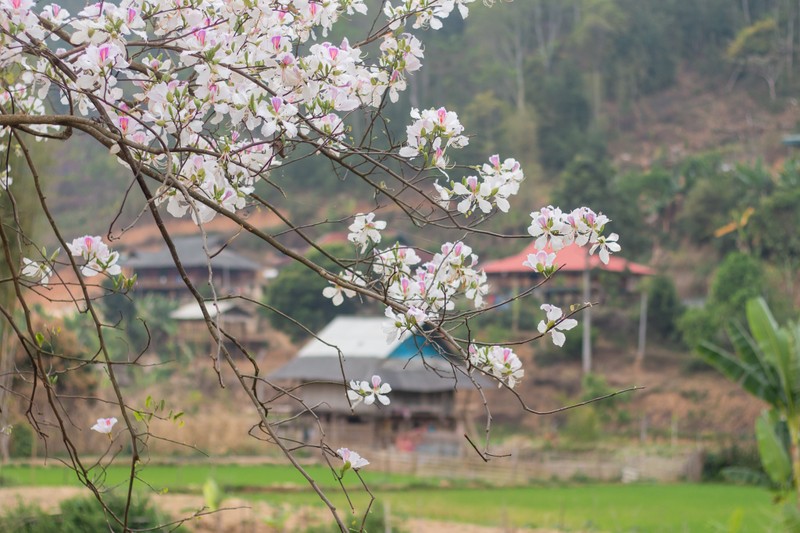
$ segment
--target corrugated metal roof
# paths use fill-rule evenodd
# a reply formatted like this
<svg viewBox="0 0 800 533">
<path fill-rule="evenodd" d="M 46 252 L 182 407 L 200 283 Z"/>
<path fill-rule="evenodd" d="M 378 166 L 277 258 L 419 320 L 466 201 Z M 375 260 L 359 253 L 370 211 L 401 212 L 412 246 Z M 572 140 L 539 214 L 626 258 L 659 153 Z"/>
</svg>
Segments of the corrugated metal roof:
<svg viewBox="0 0 800 533">
<path fill-rule="evenodd" d="M 205 267 L 208 263 L 208 258 L 203 248 L 202 236 L 191 236 L 187 237 L 178 237 L 173 239 L 177 254 L 185 268 L 195 267 Z M 223 269 L 256 271 L 260 269 L 260 265 L 226 248 L 218 252 L 220 245 L 210 238 L 208 244 L 209 250 L 213 256 L 211 262 L 213 269 Z M 125 266 L 133 269 L 142 268 L 174 268 L 174 262 L 168 248 L 165 246 L 155 252 L 132 252 L 120 262 Z"/>
<path fill-rule="evenodd" d="M 459 371 L 454 369 L 448 361 L 442 358 L 424 358 L 418 357 L 408 360 L 363 357 L 341 360 L 327 356 L 308 356 L 294 359 L 269 376 L 269 380 L 328 381 L 343 383 L 342 367 L 347 381 L 352 380 L 367 380 L 373 375 L 380 375 L 383 381 L 390 384 L 395 391 L 419 392 L 437 392 L 472 386 L 471 382 Z"/>
<path fill-rule="evenodd" d="M 170 318 L 177 320 L 199 320 L 204 319 L 200 305 L 195 301 L 178 308 L 170 314 Z M 237 305 L 232 301 L 220 301 L 215 304 L 213 301 L 203 302 L 211 318 L 215 318 L 218 312 L 224 314 L 234 308 Z"/>
<path fill-rule="evenodd" d="M 447 355 L 437 343 L 435 351 L 431 347 L 431 342 L 420 336 L 416 337 L 407 332 L 401 339 L 387 344 L 382 327 L 388 320 L 384 317 L 339 316 L 317 334 L 333 347 L 315 339 L 310 342 L 288 363 L 270 375 L 269 379 L 279 380 L 343 382 L 343 369 L 345 380 L 367 380 L 374 375 L 378 375 L 396 391 L 419 392 L 436 392 L 471 387 L 471 381 L 463 375 L 460 366 L 455 369 Z M 481 376 L 475 377 L 483 387 L 490 382 Z"/>
<path fill-rule="evenodd" d="M 317 334 L 320 339 L 314 338 L 299 351 L 297 358 L 314 357 L 330 357 L 338 359 L 340 350 L 346 359 L 363 357 L 378 358 L 387 358 L 401 343 L 409 334 L 407 333 L 400 339 L 388 344 L 383 329 L 388 319 L 384 317 L 338 316 Z"/>
</svg>

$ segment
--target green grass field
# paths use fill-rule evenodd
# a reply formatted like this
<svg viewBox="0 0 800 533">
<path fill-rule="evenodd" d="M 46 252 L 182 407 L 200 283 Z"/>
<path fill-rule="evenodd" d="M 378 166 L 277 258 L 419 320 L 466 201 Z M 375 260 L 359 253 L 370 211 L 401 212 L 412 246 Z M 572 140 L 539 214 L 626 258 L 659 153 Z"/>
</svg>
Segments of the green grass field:
<svg viewBox="0 0 800 533">
<path fill-rule="evenodd" d="M 155 465 L 145 466 L 139 474 L 141 488 L 152 487 L 157 490 L 166 489 L 173 491 L 197 491 L 208 478 L 212 477 L 222 487 L 230 491 L 250 487 L 277 487 L 294 486 L 300 489 L 308 488 L 308 484 L 300 474 L 290 466 L 270 465 L 190 465 L 176 466 Z M 61 466 L 36 467 L 11 465 L 0 467 L 0 485 L 48 486 L 81 485 L 71 470 Z M 370 484 L 400 486 L 419 483 L 430 485 L 435 484 L 436 480 L 427 480 L 408 475 L 390 474 L 370 471 L 367 476 Z M 96 476 L 104 475 L 103 484 L 110 487 L 126 482 L 130 471 L 128 467 L 114 466 L 102 471 L 98 468 L 91 472 Z M 306 471 L 323 487 L 339 487 L 329 468 L 319 466 L 309 466 Z M 345 480 L 347 486 L 360 487 L 361 483 L 351 473 Z"/>
<path fill-rule="evenodd" d="M 659 485 L 621 485 L 587 484 L 586 485 L 469 489 L 426 489 L 395 491 L 376 491 L 378 502 L 388 501 L 394 514 L 477 524 L 558 528 L 567 531 L 591 531 L 637 533 L 686 533 L 729 532 L 728 525 L 735 514 L 741 515 L 740 533 L 769 533 L 782 531 L 775 525 L 778 509 L 772 505 L 769 491 L 753 487 L 689 484 Z M 302 493 L 289 494 L 265 494 L 251 497 L 271 503 L 282 503 L 318 505 L 313 495 Z M 359 494 L 353 498 L 357 512 L 364 509 L 366 498 Z M 340 509 L 348 508 L 344 499 L 335 497 L 334 501 Z"/>
<path fill-rule="evenodd" d="M 754 487 L 702 484 L 653 485 L 649 484 L 618 485 L 602 484 L 547 485 L 515 488 L 465 488 L 457 482 L 450 487 L 433 486 L 437 481 L 365 470 L 363 476 L 381 502 L 388 501 L 394 515 L 421 517 L 478 524 L 559 528 L 565 531 L 585 531 L 637 533 L 687 533 L 726 532 L 733 515 L 741 515 L 740 533 L 780 532 L 774 522 L 779 510 L 772 505 L 770 492 Z M 313 493 L 302 490 L 275 490 L 252 493 L 253 487 L 305 487 L 303 479 L 292 468 L 280 466 L 187 465 L 183 466 L 148 466 L 141 475 L 155 490 L 196 491 L 209 476 L 225 487 L 227 496 L 239 496 L 273 504 L 322 505 Z M 46 486 L 77 485 L 74 475 L 66 468 L 13 466 L 0 468 L 0 478 L 5 484 Z M 367 496 L 351 471 L 346 477 L 357 511 L 365 509 Z M 308 470 L 321 485 L 332 488 L 337 484 L 328 469 L 313 467 Z M 126 479 L 127 469 L 113 468 L 107 472 L 107 485 L 113 485 Z M 331 491 L 332 500 L 342 509 L 347 509 L 345 497 Z"/>
</svg>

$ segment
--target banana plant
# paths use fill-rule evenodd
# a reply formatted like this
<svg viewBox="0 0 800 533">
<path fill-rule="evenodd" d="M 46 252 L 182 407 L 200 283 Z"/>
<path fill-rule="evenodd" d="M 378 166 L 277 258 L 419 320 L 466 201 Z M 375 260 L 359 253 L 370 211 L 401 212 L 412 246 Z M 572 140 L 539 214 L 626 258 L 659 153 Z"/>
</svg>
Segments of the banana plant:
<svg viewBox="0 0 800 533">
<path fill-rule="evenodd" d="M 746 302 L 747 328 L 737 323 L 729 324 L 727 331 L 734 352 L 704 341 L 699 348 L 699 356 L 732 381 L 738 383 L 745 391 L 762 400 L 772 408 L 763 414 L 756 422 L 756 433 L 761 460 L 766 472 L 777 486 L 796 490 L 800 509 L 800 491 L 797 491 L 800 478 L 800 322 L 779 326 L 762 297 Z M 789 450 L 776 428 L 780 422 L 785 423 L 789 433 Z"/>
</svg>

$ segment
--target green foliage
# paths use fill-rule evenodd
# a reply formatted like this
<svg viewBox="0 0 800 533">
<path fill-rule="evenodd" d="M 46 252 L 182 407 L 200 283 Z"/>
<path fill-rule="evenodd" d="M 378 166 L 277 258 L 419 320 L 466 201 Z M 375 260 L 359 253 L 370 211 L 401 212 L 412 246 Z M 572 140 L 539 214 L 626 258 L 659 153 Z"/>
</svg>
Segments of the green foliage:
<svg viewBox="0 0 800 533">
<path fill-rule="evenodd" d="M 713 244 L 730 247 L 733 241 L 731 237 L 719 241 L 714 235 L 715 231 L 729 223 L 733 220 L 732 213 L 740 211 L 740 203 L 744 194 L 742 183 L 729 173 L 725 173 L 705 168 L 702 173 L 693 176 L 694 182 L 688 190 L 680 213 L 677 218 L 677 229 L 682 237 L 697 245 Z M 712 204 L 715 209 L 708 209 Z"/>
<path fill-rule="evenodd" d="M 208 478 L 203 485 L 203 494 L 205 506 L 212 511 L 216 511 L 224 498 L 224 493 L 213 478 Z"/>
<path fill-rule="evenodd" d="M 108 515 L 95 497 L 66 500 L 60 504 L 60 513 L 51 515 L 34 506 L 23 504 L 9 510 L 0 519 L 0 531 L 12 531 L 16 533 L 62 533 L 121 532 L 124 528 Z M 157 527 L 170 520 L 161 514 L 145 499 L 134 497 L 129 512 L 129 527 L 139 530 L 146 529 L 155 533 L 166 533 L 170 531 L 186 531 L 181 527 L 176 530 L 174 526 Z M 120 519 L 125 515 L 125 500 L 121 497 L 112 495 L 105 498 L 106 504 L 112 513 Z"/>
<path fill-rule="evenodd" d="M 567 412 L 566 422 L 563 428 L 562 433 L 565 437 L 574 442 L 589 443 L 597 441 L 601 435 L 601 421 L 595 405 L 588 405 L 577 409 L 572 409 Z"/>
<path fill-rule="evenodd" d="M 695 308 L 687 310 L 678 321 L 678 329 L 681 333 L 684 343 L 691 348 L 697 347 L 703 339 L 716 339 L 726 320 L 735 321 L 743 319 L 746 302 L 752 298 L 760 296 L 765 292 L 766 283 L 762 264 L 757 259 L 747 254 L 736 252 L 727 255 L 715 273 L 710 289 L 708 300 L 703 308 Z"/>
<path fill-rule="evenodd" d="M 533 100 L 539 118 L 537 134 L 542 167 L 552 171 L 561 171 L 580 153 L 593 155 L 605 153 L 605 146 L 599 138 L 587 133 L 592 117 L 591 105 L 584 87 L 582 74 L 577 64 L 565 60 L 549 75 L 536 76 L 538 83 L 534 83 Z"/>
<path fill-rule="evenodd" d="M 774 51 L 776 40 L 776 35 L 777 25 L 775 19 L 771 18 L 766 18 L 740 30 L 727 49 L 727 56 L 731 59 L 744 59 L 750 56 L 764 56 Z"/>
<path fill-rule="evenodd" d="M 669 277 L 661 275 L 650 278 L 647 283 L 648 301 L 647 321 L 648 331 L 652 332 L 659 338 L 666 341 L 673 341 L 678 339 L 678 321 L 684 311 L 674 284 Z"/>
<path fill-rule="evenodd" d="M 580 401 L 586 401 L 610 394 L 616 390 L 608 384 L 606 379 L 602 374 L 589 373 L 582 377 L 581 389 L 582 391 Z M 625 396 L 615 396 L 594 404 L 594 408 L 598 413 L 603 422 L 610 422 L 612 415 L 618 407 L 626 398 Z"/>
<path fill-rule="evenodd" d="M 646 255 L 652 246 L 652 237 L 649 235 L 643 220 L 643 214 L 637 203 L 630 200 L 619 187 L 616 172 L 607 159 L 578 155 L 567 167 L 561 175 L 558 189 L 554 192 L 553 203 L 567 209 L 586 205 L 607 215 L 617 228 L 625 228 L 625 254 L 629 258 Z"/>
<path fill-rule="evenodd" d="M 765 287 L 763 268 L 759 261 L 748 254 L 740 253 L 733 253 L 726 256 L 716 272 L 710 288 L 708 305 L 719 315 L 730 319 L 742 317 L 746 302 L 750 299 L 762 295 Z"/>
<path fill-rule="evenodd" d="M 315 333 L 339 314 L 352 314 L 363 308 L 357 297 L 353 299 L 345 298 L 341 306 L 334 306 L 330 299 L 322 298 L 321 293 L 330 284 L 325 280 L 307 267 L 297 262 L 294 262 L 281 271 L 277 278 L 267 288 L 265 296 L 266 304 L 280 310 Z M 277 313 L 269 312 L 269 318 L 274 326 L 290 334 L 295 341 L 308 335 L 305 331 Z M 309 260 L 330 271 L 338 273 L 340 268 L 316 249 L 307 256 Z M 325 248 L 326 253 L 334 257 L 342 257 L 353 251 L 345 245 L 334 245 Z"/>
<path fill-rule="evenodd" d="M 704 307 L 687 308 L 677 321 L 677 328 L 684 344 L 691 349 L 697 348 L 703 340 L 713 339 L 720 327 L 720 317 Z"/>
<path fill-rule="evenodd" d="M 792 472 L 792 466 L 788 451 L 778 430 L 780 423 L 776 411 L 768 411 L 764 410 L 756 421 L 755 428 L 759 454 L 764 470 L 775 484 L 781 487 L 787 487 L 791 484 Z"/>
<path fill-rule="evenodd" d="M 796 268 L 800 254 L 800 232 L 794 231 L 786 231 L 786 228 L 800 228 L 800 186 L 780 188 L 768 196 L 761 198 L 754 213 L 746 227 L 746 233 L 751 247 L 761 258 L 774 260 L 783 266 L 790 268 Z"/>
<path fill-rule="evenodd" d="M 706 482 L 719 482 L 732 479 L 728 476 L 737 470 L 764 475 L 757 450 L 754 446 L 742 445 L 734 441 L 731 445 L 722 447 L 713 451 L 706 451 L 703 458 L 702 480 Z"/>
<path fill-rule="evenodd" d="M 35 437 L 33 431 L 29 425 L 25 423 L 21 423 L 13 426 L 11 433 L 10 450 L 10 456 L 17 458 L 30 458 L 33 450 Z"/>
<path fill-rule="evenodd" d="M 782 327 L 778 325 L 764 300 L 760 298 L 747 301 L 746 312 L 749 331 L 735 324 L 729 327 L 728 333 L 734 352 L 730 352 L 710 343 L 702 343 L 698 353 L 707 362 L 732 381 L 739 384 L 745 391 L 762 400 L 772 407 L 773 413 L 763 415 L 757 420 L 756 428 L 759 450 L 765 470 L 781 492 L 781 497 L 785 497 L 791 489 L 797 490 L 800 465 L 794 455 L 789 469 L 789 448 L 796 450 L 800 443 L 800 389 L 797 385 L 800 374 L 800 323 L 791 323 Z M 788 446 L 776 428 L 779 420 L 786 420 L 789 436 Z M 788 479 L 794 480 L 789 485 Z"/>
<path fill-rule="evenodd" d="M 579 321 L 577 326 L 568 332 L 564 345 L 560 348 L 553 345 L 549 337 L 543 338 L 540 344 L 536 348 L 535 356 L 537 364 L 544 366 L 560 363 L 566 361 L 580 361 L 582 356 L 583 322 L 577 317 Z M 598 336 L 598 329 L 593 327 L 591 331 L 591 342 L 594 343 Z"/>
<path fill-rule="evenodd" d="M 668 2 L 644 2 L 640 0 L 618 0 L 618 4 L 627 16 L 627 23 L 622 31 L 615 35 L 611 60 L 606 70 L 606 83 L 611 85 L 617 101 L 624 105 L 629 103 L 643 94 L 648 94 L 668 87 L 674 82 L 678 57 L 673 42 L 673 31 L 662 22 L 670 16 Z"/>
</svg>

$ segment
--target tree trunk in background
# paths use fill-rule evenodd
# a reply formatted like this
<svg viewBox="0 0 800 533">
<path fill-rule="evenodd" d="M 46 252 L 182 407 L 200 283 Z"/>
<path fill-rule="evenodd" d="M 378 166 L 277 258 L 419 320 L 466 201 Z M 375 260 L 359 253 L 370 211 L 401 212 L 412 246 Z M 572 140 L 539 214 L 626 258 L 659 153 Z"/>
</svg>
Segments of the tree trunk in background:
<svg viewBox="0 0 800 533">
<path fill-rule="evenodd" d="M 11 438 L 10 419 L 10 403 L 12 380 L 11 370 L 13 366 L 14 354 L 11 348 L 11 337 L 8 325 L 4 324 L 0 327 L 0 459 L 3 463 L 7 463 L 10 458 L 10 442 Z"/>
<path fill-rule="evenodd" d="M 787 48 L 787 77 L 791 83 L 792 77 L 794 46 L 794 29 L 795 15 L 793 5 L 790 3 L 788 7 L 789 11 L 788 16 L 788 24 L 786 44 Z"/>
</svg>

